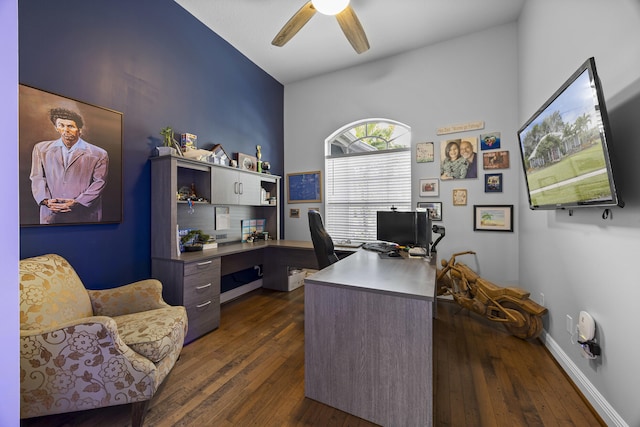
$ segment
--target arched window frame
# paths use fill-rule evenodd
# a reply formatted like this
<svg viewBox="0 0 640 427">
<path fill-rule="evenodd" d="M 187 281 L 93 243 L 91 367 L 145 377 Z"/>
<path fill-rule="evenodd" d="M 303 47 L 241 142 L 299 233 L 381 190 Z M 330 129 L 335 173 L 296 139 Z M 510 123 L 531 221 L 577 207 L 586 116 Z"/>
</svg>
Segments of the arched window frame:
<svg viewBox="0 0 640 427">
<path fill-rule="evenodd" d="M 402 210 L 411 210 L 411 128 L 405 124 L 387 119 L 374 118 L 361 120 L 343 126 L 325 140 L 325 185 L 326 193 L 325 216 L 325 227 L 335 242 L 346 241 L 376 241 L 376 211 L 381 210 L 389 210 L 392 206 Z M 383 126 L 392 132 L 380 132 Z"/>
</svg>

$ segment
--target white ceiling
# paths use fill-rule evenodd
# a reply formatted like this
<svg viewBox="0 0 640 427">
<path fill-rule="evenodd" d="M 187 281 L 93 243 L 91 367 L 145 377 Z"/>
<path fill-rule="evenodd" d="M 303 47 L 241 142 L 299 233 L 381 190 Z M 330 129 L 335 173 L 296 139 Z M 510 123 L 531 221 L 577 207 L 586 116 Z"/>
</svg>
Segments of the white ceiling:
<svg viewBox="0 0 640 427">
<path fill-rule="evenodd" d="M 283 47 L 272 46 L 271 41 L 287 21 L 307 0 L 174 0 L 283 85 L 318 75 L 386 57 L 427 45 L 517 20 L 526 0 L 351 0 L 351 5 L 365 30 L 371 49 L 359 55 L 353 49 L 342 32 L 335 18 L 318 13 Z"/>
</svg>

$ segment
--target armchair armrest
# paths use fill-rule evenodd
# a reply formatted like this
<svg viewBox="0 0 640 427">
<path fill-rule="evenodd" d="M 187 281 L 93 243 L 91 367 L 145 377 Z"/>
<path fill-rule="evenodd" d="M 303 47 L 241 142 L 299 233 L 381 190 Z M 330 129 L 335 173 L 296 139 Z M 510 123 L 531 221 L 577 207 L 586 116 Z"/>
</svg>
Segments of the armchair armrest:
<svg viewBox="0 0 640 427">
<path fill-rule="evenodd" d="M 89 295 L 95 316 L 107 316 L 112 317 L 167 307 L 170 306 L 163 300 L 162 293 L 162 286 L 161 282 L 155 279 L 147 279 L 112 289 L 102 290 L 88 290 Z"/>
</svg>

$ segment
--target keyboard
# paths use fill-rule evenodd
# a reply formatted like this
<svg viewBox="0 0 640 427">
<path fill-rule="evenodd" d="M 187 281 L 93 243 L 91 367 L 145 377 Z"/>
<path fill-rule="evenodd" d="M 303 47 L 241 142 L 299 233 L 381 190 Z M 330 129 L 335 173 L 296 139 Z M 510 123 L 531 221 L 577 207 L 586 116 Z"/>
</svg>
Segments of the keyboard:
<svg viewBox="0 0 640 427">
<path fill-rule="evenodd" d="M 355 248 L 358 248 L 362 246 L 364 242 L 355 242 L 348 240 L 343 240 L 339 241 L 336 241 L 335 244 L 336 247 Z"/>
<path fill-rule="evenodd" d="M 367 250 L 373 251 L 375 252 L 384 253 L 396 250 L 398 245 L 382 242 L 368 242 L 370 243 L 365 243 L 362 247 Z"/>
</svg>

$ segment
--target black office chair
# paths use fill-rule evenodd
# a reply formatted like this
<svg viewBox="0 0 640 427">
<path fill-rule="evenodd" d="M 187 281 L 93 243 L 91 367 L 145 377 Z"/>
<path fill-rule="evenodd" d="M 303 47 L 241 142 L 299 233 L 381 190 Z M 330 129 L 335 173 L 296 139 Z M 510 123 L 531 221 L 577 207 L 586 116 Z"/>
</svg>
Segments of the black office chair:
<svg viewBox="0 0 640 427">
<path fill-rule="evenodd" d="M 338 258 L 334 251 L 334 245 L 330 236 L 325 230 L 320 213 L 314 210 L 308 210 L 309 227 L 314 248 L 314 250 L 320 270 L 338 261 Z"/>
</svg>

